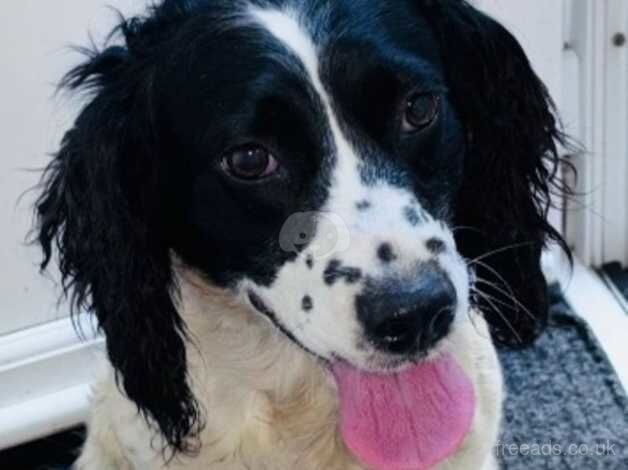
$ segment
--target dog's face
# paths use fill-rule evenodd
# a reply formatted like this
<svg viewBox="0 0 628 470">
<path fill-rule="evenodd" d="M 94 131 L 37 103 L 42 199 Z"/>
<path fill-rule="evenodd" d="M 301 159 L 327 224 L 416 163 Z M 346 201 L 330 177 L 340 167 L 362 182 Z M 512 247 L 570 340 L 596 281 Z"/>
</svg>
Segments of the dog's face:
<svg viewBox="0 0 628 470">
<path fill-rule="evenodd" d="M 478 301 L 500 342 L 522 344 L 534 339 L 546 315 L 546 288 L 538 260 L 546 238 L 562 239 L 544 220 L 558 157 L 554 141 L 560 138 L 549 97 L 513 36 L 462 0 L 329 1 L 299 0 L 164 0 L 145 17 L 122 22 L 123 45 L 95 52 L 65 80 L 70 87 L 91 86 L 96 93 L 66 136 L 44 182 L 44 192 L 38 204 L 39 238 L 48 261 L 56 245 L 67 290 L 73 290 L 75 304 L 93 310 L 107 336 L 109 356 L 127 394 L 157 425 L 173 450 L 184 450 L 200 424 L 199 411 L 186 379 L 185 326 L 171 298 L 176 286 L 172 254 L 205 276 L 208 282 L 228 290 L 311 354 L 329 361 L 343 360 L 362 369 L 381 370 L 397 368 L 428 354 L 468 310 L 471 289 L 467 263 L 478 274 Z"/>
<path fill-rule="evenodd" d="M 446 334 L 453 319 L 469 310 L 467 268 L 456 250 L 452 232 L 456 196 L 462 179 L 465 146 L 462 126 L 448 94 L 447 83 L 430 28 L 403 20 L 414 14 L 407 6 L 391 9 L 378 2 L 364 2 L 368 8 L 350 10 L 351 2 L 335 2 L 333 9 L 316 1 L 258 6 L 242 5 L 221 33 L 208 35 L 184 50 L 155 78 L 166 93 L 162 101 L 172 130 L 168 148 L 179 149 L 173 156 L 189 162 L 189 171 L 177 183 L 183 217 L 176 227 L 174 247 L 187 263 L 202 270 L 211 281 L 236 290 L 259 313 L 265 315 L 295 341 L 319 357 L 345 359 L 360 367 L 381 368 L 418 357 Z M 379 34 L 362 31 L 366 23 Z"/>
</svg>

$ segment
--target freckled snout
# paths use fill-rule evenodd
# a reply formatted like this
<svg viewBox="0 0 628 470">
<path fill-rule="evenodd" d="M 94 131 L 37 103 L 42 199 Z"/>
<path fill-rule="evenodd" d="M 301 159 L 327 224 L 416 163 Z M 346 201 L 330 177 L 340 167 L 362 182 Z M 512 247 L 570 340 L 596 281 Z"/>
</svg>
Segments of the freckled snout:
<svg viewBox="0 0 628 470">
<path fill-rule="evenodd" d="M 411 280 L 391 278 L 367 282 L 364 292 L 356 297 L 356 306 L 358 318 L 370 343 L 379 351 L 396 355 L 409 355 L 427 351 L 448 333 L 455 316 L 457 301 L 455 288 L 447 274 L 435 265 L 421 269 L 418 275 Z"/>
</svg>

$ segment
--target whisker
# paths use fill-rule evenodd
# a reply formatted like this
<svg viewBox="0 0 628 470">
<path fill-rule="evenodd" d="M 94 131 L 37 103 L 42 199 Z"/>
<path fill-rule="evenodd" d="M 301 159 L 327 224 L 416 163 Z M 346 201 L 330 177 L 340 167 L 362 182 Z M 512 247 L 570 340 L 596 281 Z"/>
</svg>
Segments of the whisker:
<svg viewBox="0 0 628 470">
<path fill-rule="evenodd" d="M 476 262 L 478 261 L 502 252 L 521 247 L 533 245 L 535 242 L 524 242 L 505 246 L 497 249 L 483 254 L 473 259 L 469 262 Z"/>
<path fill-rule="evenodd" d="M 477 305 L 477 301 L 471 300 L 472 308 L 467 309 L 467 316 L 473 327 L 478 335 L 484 338 L 490 338 L 490 333 L 486 337 L 479 329 L 475 317 L 478 314 L 473 312 L 474 309 L 479 309 Z M 471 289 L 473 294 L 477 293 L 477 291 L 472 285 Z"/>
<path fill-rule="evenodd" d="M 479 289 L 474 288 L 474 292 L 480 292 L 484 295 L 492 300 L 492 301 L 504 306 L 514 311 L 516 311 L 517 304 L 509 304 L 485 292 L 481 291 L 479 291 Z"/>
<path fill-rule="evenodd" d="M 513 333 L 515 337 L 520 344 L 524 344 L 522 339 L 514 327 L 507 319 L 503 314 L 493 303 L 490 299 L 486 297 L 484 293 L 476 290 L 476 292 L 488 302 L 493 308 L 493 309 L 510 329 Z"/>
<path fill-rule="evenodd" d="M 538 320 L 515 296 L 510 294 L 489 281 L 478 277 L 477 281 L 482 283 L 491 287 L 505 296 L 508 297 L 519 307 L 534 321 Z"/>
<path fill-rule="evenodd" d="M 496 284 L 489 281 L 478 276 L 476 278 L 476 282 L 481 281 L 485 284 L 493 288 L 507 297 L 508 297 L 526 313 L 532 320 L 537 321 L 536 317 L 517 299 L 512 288 L 502 275 L 499 274 L 494 268 L 483 262 L 477 259 L 468 261 L 468 264 L 477 264 L 483 267 L 496 276 L 504 285 L 508 292 L 505 291 L 500 288 Z"/>
<path fill-rule="evenodd" d="M 483 267 L 489 271 L 497 277 L 504 285 L 508 290 L 513 297 L 515 296 L 514 291 L 510 285 L 505 279 L 502 275 L 501 275 L 493 268 L 489 265 L 481 261 L 474 261 L 473 264 L 477 264 L 482 267 Z"/>
</svg>

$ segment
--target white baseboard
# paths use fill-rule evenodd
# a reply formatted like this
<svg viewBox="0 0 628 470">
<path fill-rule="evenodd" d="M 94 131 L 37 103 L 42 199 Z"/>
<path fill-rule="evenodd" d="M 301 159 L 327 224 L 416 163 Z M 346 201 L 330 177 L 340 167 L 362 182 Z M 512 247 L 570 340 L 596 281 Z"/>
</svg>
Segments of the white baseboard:
<svg viewBox="0 0 628 470">
<path fill-rule="evenodd" d="M 77 319 L 85 338 L 79 337 L 70 319 L 64 319 L 0 337 L 0 421 L 0 450 L 70 428 L 82 422 L 86 416 L 89 387 L 102 363 L 104 349 L 103 340 L 94 333 L 94 328 L 87 316 Z"/>
<path fill-rule="evenodd" d="M 66 389 L 37 398 L 0 409 L 0 450 L 31 441 L 69 429 L 83 422 L 87 414 L 88 407 L 89 385 L 84 384 Z"/>
</svg>

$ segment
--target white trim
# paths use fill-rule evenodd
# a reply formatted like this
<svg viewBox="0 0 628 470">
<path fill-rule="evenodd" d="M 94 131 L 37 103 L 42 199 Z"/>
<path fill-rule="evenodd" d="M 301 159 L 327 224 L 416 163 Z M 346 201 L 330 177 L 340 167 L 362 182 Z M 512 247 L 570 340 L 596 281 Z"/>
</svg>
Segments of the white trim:
<svg viewBox="0 0 628 470">
<path fill-rule="evenodd" d="M 604 93 L 603 86 L 605 71 L 604 55 L 600 53 L 603 39 L 605 11 L 605 1 L 586 1 L 570 0 L 569 5 L 569 30 L 566 45 L 577 65 L 572 62 L 570 71 L 577 79 L 579 89 L 569 88 L 575 95 L 567 97 L 565 101 L 571 103 L 568 129 L 584 145 L 586 152 L 574 155 L 573 161 L 578 171 L 579 191 L 580 197 L 573 203 L 567 219 L 569 240 L 586 265 L 602 263 L 603 238 L 601 221 L 603 210 L 603 198 L 600 189 L 603 185 L 603 148 L 604 110 L 603 103 Z"/>
<path fill-rule="evenodd" d="M 71 320 L 68 318 L 0 337 L 0 421 L 0 449 L 34 439 L 78 424 L 86 417 L 87 401 L 87 392 L 103 355 L 103 342 L 85 315 L 76 319 L 84 338 L 79 337 Z"/>
<path fill-rule="evenodd" d="M 628 138 L 625 131 L 628 121 L 628 90 L 625 85 L 628 78 L 628 46 L 617 47 L 613 43 L 614 33 L 628 33 L 628 4 L 623 0 L 598 0 L 594 1 L 570 0 L 567 4 L 566 10 L 568 29 L 567 42 L 569 58 L 569 74 L 577 82 L 578 90 L 572 85 L 564 89 L 571 94 L 562 101 L 567 104 L 568 131 L 584 145 L 585 152 L 573 159 L 579 174 L 577 191 L 580 195 L 568 215 L 568 238 L 585 264 L 598 266 L 606 262 L 615 261 L 628 262 L 628 209 L 625 202 L 628 197 Z"/>
<path fill-rule="evenodd" d="M 628 264 L 628 208 L 626 204 L 628 197 L 628 138 L 626 130 L 628 125 L 628 45 L 618 46 L 613 43 L 614 34 L 628 34 L 628 3 L 624 0 L 608 0 L 606 23 L 605 57 L 607 69 L 605 87 L 605 105 L 606 113 L 604 141 L 605 145 L 604 215 L 605 219 L 603 241 L 604 245 L 603 254 L 605 262 L 618 260 Z"/>
<path fill-rule="evenodd" d="M 63 349 L 76 345 L 79 338 L 77 331 L 81 332 L 86 342 L 93 341 L 96 337 L 94 324 L 87 315 L 79 315 L 73 323 L 69 318 L 65 318 L 26 329 L 0 337 L 0 373 L 7 368 L 14 367 L 16 363 Z"/>
</svg>

